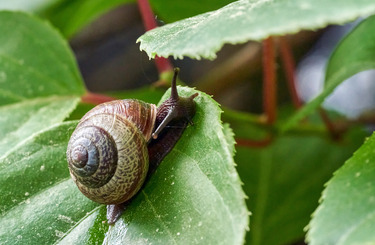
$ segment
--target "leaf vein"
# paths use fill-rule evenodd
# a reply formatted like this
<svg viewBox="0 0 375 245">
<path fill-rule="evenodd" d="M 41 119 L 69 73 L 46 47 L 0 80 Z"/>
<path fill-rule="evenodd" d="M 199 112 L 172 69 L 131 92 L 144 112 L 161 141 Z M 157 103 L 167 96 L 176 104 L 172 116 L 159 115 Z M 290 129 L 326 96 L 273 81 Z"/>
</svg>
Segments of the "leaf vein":
<svg viewBox="0 0 375 245">
<path fill-rule="evenodd" d="M 185 153 L 175 148 L 171 151 L 175 151 L 179 154 L 183 155 L 190 159 L 191 161 L 195 163 L 195 164 L 202 174 L 207 180 L 214 188 L 220 198 L 220 200 L 225 208 L 226 212 L 227 212 L 232 224 L 232 226 L 231 224 L 233 234 L 236 234 L 235 229 L 235 221 L 233 216 L 231 212 L 230 211 L 229 207 L 225 202 L 221 194 L 217 188 L 208 177 L 202 170 L 200 167 L 199 162 L 189 156 Z M 219 152 L 215 151 L 216 152 L 221 156 Z M 211 155 L 208 152 L 207 156 Z"/>
<path fill-rule="evenodd" d="M 362 217 L 364 218 L 358 220 L 360 221 L 356 223 L 345 232 L 343 236 L 339 239 L 337 243 L 338 245 L 343 244 L 345 244 L 345 242 L 349 237 L 350 239 L 350 235 L 354 232 L 363 224 L 367 221 L 374 218 L 375 216 L 375 210 L 370 213 L 365 216 L 367 217 Z"/>
<path fill-rule="evenodd" d="M 8 90 L 0 89 L 0 95 L 2 95 L 6 97 L 14 99 L 18 101 L 20 101 L 26 99 L 26 97 L 18 95 L 15 93 Z"/>
<path fill-rule="evenodd" d="M 159 219 L 162 224 L 170 237 L 171 237 L 171 240 L 175 243 L 173 244 L 177 244 L 177 243 L 172 235 L 172 234 L 169 229 L 165 223 L 161 218 L 160 215 L 158 215 L 152 203 L 149 199 L 147 195 L 143 189 L 142 192 L 145 197 L 146 202 L 149 204 L 156 218 Z"/>
</svg>

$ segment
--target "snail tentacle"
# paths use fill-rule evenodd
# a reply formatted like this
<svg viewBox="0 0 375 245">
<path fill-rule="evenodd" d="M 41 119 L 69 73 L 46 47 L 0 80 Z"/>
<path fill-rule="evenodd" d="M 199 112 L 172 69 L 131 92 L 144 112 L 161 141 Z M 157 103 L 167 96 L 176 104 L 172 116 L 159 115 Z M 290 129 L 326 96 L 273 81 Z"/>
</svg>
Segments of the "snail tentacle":
<svg viewBox="0 0 375 245">
<path fill-rule="evenodd" d="M 152 137 L 153 139 L 157 139 L 161 131 L 173 120 L 186 120 L 193 124 L 192 119 L 195 113 L 196 108 L 195 107 L 194 98 L 198 96 L 198 92 L 188 97 L 182 97 L 178 95 L 177 86 L 176 84 L 177 76 L 179 72 L 179 68 L 175 68 L 172 82 L 171 91 L 171 96 L 165 101 L 161 104 L 157 111 L 156 120 L 157 129 L 153 132 Z"/>
</svg>

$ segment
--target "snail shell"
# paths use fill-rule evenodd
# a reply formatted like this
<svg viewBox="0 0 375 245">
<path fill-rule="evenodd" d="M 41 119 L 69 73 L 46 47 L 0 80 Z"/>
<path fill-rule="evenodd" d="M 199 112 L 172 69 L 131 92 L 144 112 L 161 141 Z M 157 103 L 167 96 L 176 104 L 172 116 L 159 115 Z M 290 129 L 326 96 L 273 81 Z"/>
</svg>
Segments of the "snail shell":
<svg viewBox="0 0 375 245">
<path fill-rule="evenodd" d="M 67 155 L 71 177 L 84 195 L 93 201 L 104 204 L 117 204 L 122 203 L 134 196 L 141 187 L 146 177 L 148 170 L 148 158 L 147 143 L 151 137 L 154 126 L 157 110 L 156 106 L 137 100 L 118 100 L 99 105 L 90 111 L 83 117 L 72 135 L 68 145 Z M 128 164 L 119 164 L 124 162 Z"/>
<path fill-rule="evenodd" d="M 172 149 L 181 136 L 188 123 L 193 124 L 192 119 L 196 111 L 194 99 L 199 94 L 196 93 L 188 97 L 179 96 L 176 85 L 177 76 L 179 69 L 175 67 L 171 90 L 171 96 L 158 107 L 138 100 L 118 100 L 96 106 L 83 117 L 77 126 L 70 139 L 67 151 L 67 158 L 71 176 L 82 193 L 90 199 L 96 202 L 108 205 L 107 213 L 108 223 L 113 224 L 117 221 L 126 206 L 149 178 L 155 171 L 163 159 Z"/>
</svg>

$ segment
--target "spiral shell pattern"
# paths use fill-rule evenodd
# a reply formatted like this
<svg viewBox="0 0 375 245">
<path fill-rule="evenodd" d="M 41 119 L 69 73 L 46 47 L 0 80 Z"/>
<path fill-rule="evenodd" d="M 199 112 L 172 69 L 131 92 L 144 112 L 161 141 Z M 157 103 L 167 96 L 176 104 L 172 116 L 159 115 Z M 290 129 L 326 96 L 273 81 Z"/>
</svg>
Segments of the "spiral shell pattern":
<svg viewBox="0 0 375 245">
<path fill-rule="evenodd" d="M 69 142 L 67 153 L 68 162 L 71 176 L 78 187 L 83 194 L 90 199 L 96 202 L 106 204 L 119 204 L 129 199 L 136 194 L 141 187 L 147 174 L 148 168 L 148 159 L 147 142 L 151 136 L 154 125 L 156 110 L 156 106 L 137 100 L 122 100 L 102 104 L 89 111 L 82 119 L 73 133 Z"/>
</svg>

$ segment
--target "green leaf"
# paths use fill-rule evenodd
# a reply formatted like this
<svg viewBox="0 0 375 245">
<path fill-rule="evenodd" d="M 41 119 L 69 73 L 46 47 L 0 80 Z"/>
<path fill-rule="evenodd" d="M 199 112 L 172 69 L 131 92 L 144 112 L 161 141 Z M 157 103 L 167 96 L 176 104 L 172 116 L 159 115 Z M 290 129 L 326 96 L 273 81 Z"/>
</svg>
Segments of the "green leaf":
<svg viewBox="0 0 375 245">
<path fill-rule="evenodd" d="M 52 125 L 63 121 L 75 107 L 79 100 L 79 96 L 85 91 L 73 56 L 67 44 L 55 30 L 49 25 L 28 14 L 3 11 L 0 15 L 0 81 L 0 183 L 2 187 L 0 191 L 0 227 L 0 243 L 39 244 L 50 244 L 54 242 L 97 205 L 81 196 L 69 176 L 66 166 L 66 158 L 64 154 L 71 130 L 75 128 L 76 122 L 67 123 L 47 129 Z"/>
<path fill-rule="evenodd" d="M 69 177 L 69 172 L 67 168 L 65 154 L 60 154 L 66 151 L 66 143 L 69 139 L 70 134 L 76 125 L 76 121 L 62 124 L 62 125 L 56 128 L 55 126 L 40 133 L 34 135 L 27 139 L 0 158 L 0 183 L 3 185 L 0 191 L 1 195 L 1 214 L 20 204 L 39 192 L 44 188 L 48 188 L 53 183 L 60 181 Z M 14 185 L 14 183 L 19 183 L 19 185 Z"/>
<path fill-rule="evenodd" d="M 0 10 L 16 10 L 35 13 L 41 17 L 49 20 L 53 25 L 59 29 L 65 37 L 71 37 L 89 23 L 103 14 L 125 3 L 136 2 L 133 0 L 108 0 L 104 1 L 76 0 L 31 0 L 14 0 L 10 1 L 0 1 Z"/>
<path fill-rule="evenodd" d="M 213 1 L 209 0 L 181 0 L 177 1 L 159 0 L 149 0 L 150 3 L 157 14 L 157 18 L 168 22 L 172 22 L 200 14 L 218 9 L 228 4 L 234 1 L 232 0 L 217 0 Z"/>
<path fill-rule="evenodd" d="M 241 188 L 239 179 L 234 167 L 234 163 L 224 135 L 220 120 L 221 111 L 217 103 L 203 92 L 195 99 L 197 106 L 197 113 L 193 119 L 194 125 L 186 129 L 183 136 L 169 154 L 165 158 L 155 174 L 122 217 L 109 232 L 107 243 L 143 243 L 172 244 L 242 244 L 248 222 L 248 213 L 244 201 L 244 194 Z M 195 93 L 193 89 L 179 87 L 179 93 L 185 96 Z M 161 101 L 170 96 L 167 92 Z"/>
<path fill-rule="evenodd" d="M 330 24 L 341 24 L 355 19 L 361 16 L 369 15 L 375 13 L 375 2 L 372 0 L 338 0 L 334 1 L 318 0 L 294 0 L 286 1 L 280 0 L 276 1 L 264 0 L 241 0 L 230 4 L 216 11 L 206 13 L 157 28 L 152 30 L 141 36 L 138 40 L 141 50 L 145 50 L 148 55 L 153 58 L 157 55 L 164 57 L 172 56 L 181 59 L 186 56 L 196 59 L 204 58 L 211 59 L 216 58 L 216 53 L 225 43 L 234 44 L 242 43 L 252 40 L 259 41 L 273 35 L 283 35 L 297 32 L 304 29 L 310 30 L 324 27 Z"/>
<path fill-rule="evenodd" d="M 73 55 L 68 46 L 59 33 L 55 30 L 47 23 L 27 14 L 16 12 L 0 11 L 0 18 L 0 105 L 14 103 L 38 97 L 48 97 L 52 95 L 82 95 L 84 92 L 84 87 Z"/>
<path fill-rule="evenodd" d="M 0 231 L 0 242 L 5 244 L 9 243 L 32 244 L 52 244 L 60 238 L 72 227 L 90 212 L 97 204 L 89 200 L 80 193 L 71 179 L 68 179 L 51 187 L 19 204 L 1 217 L 0 222 L 2 228 Z"/>
<path fill-rule="evenodd" d="M 235 146 L 236 142 L 234 138 L 234 134 L 232 129 L 231 129 L 229 124 L 228 123 L 224 123 L 223 126 L 223 132 L 225 136 L 225 138 L 227 142 L 229 151 L 231 152 L 232 157 L 234 157 L 236 153 L 236 151 Z"/>
<path fill-rule="evenodd" d="M 332 93 L 334 89 L 344 81 L 359 72 L 375 68 L 375 33 L 374 29 L 375 21 L 375 16 L 371 16 L 363 21 L 348 34 L 338 45 L 330 58 L 327 68 L 325 79 L 325 87 L 321 94 L 320 94 L 296 113 L 281 127 L 281 131 L 284 132 L 295 126 L 298 122 L 317 108 L 324 100 L 328 96 Z"/>
<path fill-rule="evenodd" d="M 69 176 L 65 153 L 69 137 L 78 122 L 69 122 L 51 128 L 29 138 L 19 146 L 0 159 L 0 182 L 3 186 L 0 190 L 1 201 L 0 206 L 2 215 L 0 219 L 0 243 L 41 244 L 52 244 L 89 212 L 98 205 L 89 200 L 80 193 Z"/>
<path fill-rule="evenodd" d="M 52 97 L 48 98 L 38 98 L 0 107 L 0 156 L 36 132 L 62 121 L 73 111 L 79 100 L 78 98 L 72 97 Z"/>
<path fill-rule="evenodd" d="M 375 188 L 374 184 L 375 174 L 375 157 L 374 153 L 375 145 L 375 135 L 372 135 L 358 151 L 335 173 L 333 178 L 327 184 L 327 186 L 322 195 L 323 200 L 315 212 L 309 226 L 308 236 L 309 244 L 338 244 L 342 245 L 357 244 L 375 244 Z"/>
<path fill-rule="evenodd" d="M 9 1 L 5 0 L 0 2 L 0 9 L 3 10 L 23 11 L 38 12 L 49 7 L 54 4 L 61 0 L 32 0 L 34 1 L 26 0 L 13 0 Z"/>
<path fill-rule="evenodd" d="M 102 206 L 96 208 L 92 211 L 86 216 L 74 227 L 66 233 L 67 235 L 63 237 L 55 244 L 95 244 L 104 243 L 105 235 L 108 229 L 108 226 L 106 222 L 107 218 L 106 217 L 107 210 L 105 205 L 100 205 Z"/>
<path fill-rule="evenodd" d="M 107 0 L 103 1 L 81 0 L 64 0 L 53 6 L 44 11 L 41 15 L 49 20 L 55 26 L 60 29 L 63 35 L 68 38 L 72 36 L 83 27 L 98 17 L 106 12 L 119 6 L 126 3 L 135 2 L 134 0 Z"/>
<path fill-rule="evenodd" d="M 197 103 L 197 115 L 193 118 L 195 125 L 187 128 L 182 137 L 172 151 L 164 160 L 145 188 L 125 212 L 119 222 L 107 232 L 107 243 L 118 241 L 134 243 L 144 241 L 166 244 L 181 243 L 211 243 L 242 244 L 248 222 L 248 213 L 245 204 L 239 178 L 235 170 L 231 152 L 233 148 L 229 146 L 223 131 L 220 120 L 220 108 L 208 95 L 202 93 L 195 99 Z M 91 244 L 102 243 L 107 229 L 104 205 L 97 209 L 98 205 L 92 202 L 82 195 L 70 179 L 65 154 L 69 137 L 77 123 L 67 122 L 34 135 L 14 148 L 0 159 L 0 182 L 3 186 L 0 190 L 2 215 L 0 219 L 0 226 L 7 228 L 0 230 L 0 243 L 12 241 L 29 244 L 41 243 L 78 244 Z M 178 87 L 181 95 L 189 95 L 197 91 L 191 89 Z"/>
<path fill-rule="evenodd" d="M 240 176 L 244 184 L 244 190 L 248 197 L 247 201 L 248 207 L 252 212 L 250 231 L 247 235 L 247 244 L 256 245 L 260 244 L 264 245 L 291 244 L 304 238 L 303 228 L 309 223 L 310 215 L 317 206 L 320 194 L 323 189 L 323 184 L 330 178 L 332 174 L 357 148 L 362 142 L 364 133 L 356 131 L 352 135 L 339 144 L 330 142 L 325 139 L 314 136 L 285 136 L 276 138 L 272 144 L 263 148 L 245 148 L 238 145 L 235 159 Z"/>
<path fill-rule="evenodd" d="M 73 57 L 67 44 L 51 26 L 27 14 L 2 11 L 0 15 L 0 57 L 0 81 L 1 85 L 0 92 L 0 156 L 33 134 L 52 125 L 63 121 L 73 110 L 79 101 L 76 95 L 83 94 L 84 88 Z M 50 96 L 55 94 L 60 96 Z"/>
</svg>

